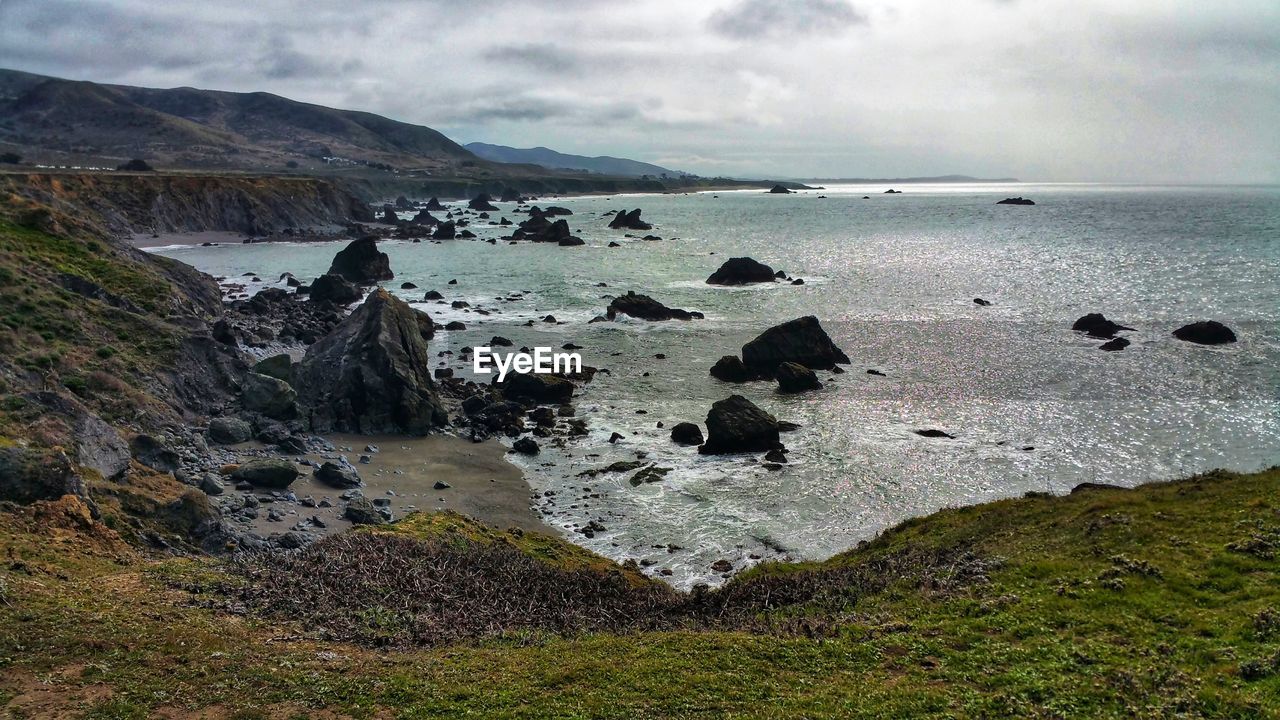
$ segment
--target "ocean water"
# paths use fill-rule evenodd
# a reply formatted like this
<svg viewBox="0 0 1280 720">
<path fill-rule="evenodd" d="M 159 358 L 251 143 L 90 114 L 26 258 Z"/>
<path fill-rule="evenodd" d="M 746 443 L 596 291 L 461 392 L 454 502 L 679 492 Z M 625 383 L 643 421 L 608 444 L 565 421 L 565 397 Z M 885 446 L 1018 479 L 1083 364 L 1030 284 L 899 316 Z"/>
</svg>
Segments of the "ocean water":
<svg viewBox="0 0 1280 720">
<path fill-rule="evenodd" d="M 1217 468 L 1252 470 L 1280 463 L 1280 187 L 1163 187 L 1017 184 L 1013 185 L 905 185 L 902 194 L 883 195 L 884 187 L 842 186 L 784 196 L 757 191 L 554 199 L 574 212 L 569 226 L 589 244 L 578 248 L 460 241 L 383 243 L 397 277 L 386 287 L 442 322 L 460 318 L 468 330 L 437 335 L 432 350 L 458 349 L 502 334 L 520 346 L 580 344 L 584 363 L 609 370 L 582 388 L 576 405 L 592 434 L 520 462 L 535 493 L 548 522 L 577 542 L 616 559 L 647 559 L 678 587 L 723 580 L 709 566 L 723 557 L 740 569 L 761 559 L 829 557 L 913 515 L 1035 491 L 1066 492 L 1082 481 L 1132 485 Z M 821 374 L 823 390 L 783 397 L 767 382 L 728 386 L 708 376 L 708 367 L 771 325 L 812 313 L 853 361 L 844 375 Z M 702 422 L 711 403 L 737 392 L 801 429 L 783 436 L 791 462 L 781 471 L 767 471 L 754 456 L 704 457 L 669 442 L 668 429 L 678 421 Z M 234 281 L 250 271 L 268 281 L 289 270 L 305 281 L 324 271 L 342 242 L 162 248 L 155 250 Z M 705 321 L 587 323 L 619 292 L 644 292 L 668 305 L 703 311 Z M 806 282 L 720 289 L 703 282 L 725 259 L 746 254 Z M 1069 328 L 1075 317 L 1094 311 L 1133 328 L 1129 349 L 1111 354 Z M 632 488 L 625 474 L 578 478 L 577 473 L 638 456 L 672 469 L 662 482 Z M 1175 340 L 1171 330 L 1201 318 L 1221 320 L 1236 329 L 1240 343 L 1205 348 Z M 601 213 L 639 206 L 661 241 L 626 240 Z M 487 316 L 419 300 L 429 288 L 493 312 Z M 997 206 L 994 201 L 1014 194 L 1033 198 L 1036 206 Z M 588 539 L 572 530 L 594 519 L 608 529 Z M 956 439 L 926 439 L 912 430 L 942 428 Z M 505 228 L 476 225 L 480 238 L 504 236 Z M 565 324 L 522 326 L 549 313 Z M 421 289 L 398 290 L 404 280 Z"/>
</svg>

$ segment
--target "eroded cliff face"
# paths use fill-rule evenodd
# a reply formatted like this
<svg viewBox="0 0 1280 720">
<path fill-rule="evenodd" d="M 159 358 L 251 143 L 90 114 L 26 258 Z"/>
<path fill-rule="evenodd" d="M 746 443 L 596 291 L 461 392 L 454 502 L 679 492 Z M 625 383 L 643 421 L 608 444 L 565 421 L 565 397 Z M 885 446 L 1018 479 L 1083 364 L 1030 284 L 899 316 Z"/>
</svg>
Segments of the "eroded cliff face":
<svg viewBox="0 0 1280 720">
<path fill-rule="evenodd" d="M 369 205 L 347 189 L 331 181 L 315 178 L 281 177 L 245 177 L 226 175 L 189 175 L 28 173 L 0 175 L 0 194 L 27 200 L 69 214 L 76 214 L 110 234 L 155 233 L 197 231 L 228 231 L 260 236 L 290 228 L 311 228 L 374 220 Z"/>
</svg>

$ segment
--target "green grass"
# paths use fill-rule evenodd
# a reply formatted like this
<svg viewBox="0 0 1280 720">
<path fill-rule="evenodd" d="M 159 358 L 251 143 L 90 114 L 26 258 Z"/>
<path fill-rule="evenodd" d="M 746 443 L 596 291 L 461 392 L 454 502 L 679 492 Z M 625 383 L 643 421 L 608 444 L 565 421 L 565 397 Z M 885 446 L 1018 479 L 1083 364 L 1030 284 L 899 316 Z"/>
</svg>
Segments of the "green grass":
<svg viewBox="0 0 1280 720">
<path fill-rule="evenodd" d="M 942 578 L 889 584 L 842 607 L 837 592 L 796 605 L 761 611 L 823 621 L 812 638 L 798 625 L 788 632 L 682 631 L 574 636 L 519 633 L 438 648 L 383 651 L 324 640 L 322 629 L 227 613 L 200 606 L 225 576 L 218 563 L 206 560 L 122 561 L 110 552 L 71 560 L 74 546 L 50 546 L 21 526 L 0 534 L 0 553 L 22 558 L 28 572 L 6 571 L 7 599 L 0 603 L 0 661 L 6 692 L 49 677 L 71 699 L 86 686 L 111 686 L 112 697 L 75 709 L 92 717 L 142 717 L 160 707 L 214 707 L 224 715 L 260 707 L 271 717 L 290 717 L 324 708 L 353 717 L 455 717 L 1043 717 L 1268 717 L 1280 710 L 1280 562 L 1248 539 L 1276 523 L 1280 470 L 1248 475 L 1220 473 L 1131 491 L 1089 490 L 1067 497 L 1012 500 L 943 512 L 906 523 L 866 546 L 821 563 L 761 566 L 733 581 L 740 586 L 786 576 L 843 577 L 833 570 L 875 567 L 886 558 L 960 548 L 991 559 L 987 578 L 956 591 Z M 419 516 L 399 531 L 477 541 L 477 526 L 449 515 Z"/>
</svg>

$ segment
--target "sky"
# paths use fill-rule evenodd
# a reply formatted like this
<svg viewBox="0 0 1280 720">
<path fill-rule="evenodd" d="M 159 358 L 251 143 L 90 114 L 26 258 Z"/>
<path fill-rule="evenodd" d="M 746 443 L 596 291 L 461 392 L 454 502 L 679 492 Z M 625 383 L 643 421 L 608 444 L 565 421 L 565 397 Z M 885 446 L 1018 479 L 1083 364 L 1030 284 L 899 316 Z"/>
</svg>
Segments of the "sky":
<svg viewBox="0 0 1280 720">
<path fill-rule="evenodd" d="M 542 145 L 573 154 L 626 156 L 708 176 L 801 177 L 891 177 L 952 174 L 1048 181 L 1280 183 L 1280 3 L 1276 0 L 692 0 L 268 0 L 212 3 L 205 0 L 0 0 L 0 67 L 70 78 L 134 85 L 267 92 L 334 107 L 364 110 L 436 128 L 459 142 L 481 141 L 520 147 Z"/>
</svg>

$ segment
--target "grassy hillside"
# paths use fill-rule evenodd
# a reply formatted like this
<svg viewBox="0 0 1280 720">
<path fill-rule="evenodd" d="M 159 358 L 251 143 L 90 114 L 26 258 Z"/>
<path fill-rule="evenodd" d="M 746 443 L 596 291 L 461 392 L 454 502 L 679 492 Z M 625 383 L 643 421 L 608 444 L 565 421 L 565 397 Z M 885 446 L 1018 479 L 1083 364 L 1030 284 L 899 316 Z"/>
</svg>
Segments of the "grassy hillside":
<svg viewBox="0 0 1280 720">
<path fill-rule="evenodd" d="M 374 550 L 393 539 L 402 558 L 425 563 L 403 578 L 371 571 L 346 584 L 347 597 L 315 596 L 316 611 L 293 618 L 249 591 L 255 571 L 315 589 L 327 581 L 306 576 L 307 562 L 226 565 L 207 560 L 146 558 L 76 512 L 74 501 L 12 510 L 0 516 L 0 699 L 12 717 L 81 715 L 85 717 L 499 717 L 1267 717 L 1280 711 L 1280 564 L 1279 469 L 1248 475 L 1218 473 L 1134 490 L 1084 489 L 1064 498 L 1031 497 L 942 512 L 903 524 L 871 543 L 822 563 L 761 566 L 713 593 L 664 594 L 653 630 L 484 628 L 459 641 L 402 643 L 398 628 L 474 601 L 475 582 L 450 575 L 450 558 L 515 551 L 569 582 L 627 575 L 547 539 L 482 532 L 456 516 L 415 517 L 393 531 L 353 535 L 347 551 L 380 568 Z M 509 603 L 517 607 L 541 585 L 509 585 Z M 359 641 L 338 640 L 353 621 L 365 626 Z M 432 588 L 434 577 L 453 577 L 453 583 Z M 474 570 L 481 576 L 504 571 L 498 566 Z"/>
</svg>

